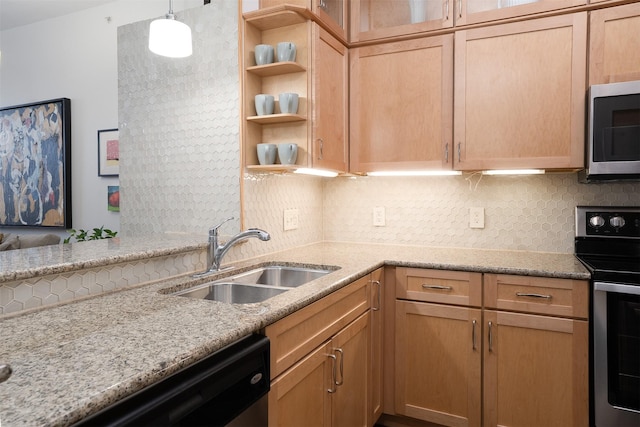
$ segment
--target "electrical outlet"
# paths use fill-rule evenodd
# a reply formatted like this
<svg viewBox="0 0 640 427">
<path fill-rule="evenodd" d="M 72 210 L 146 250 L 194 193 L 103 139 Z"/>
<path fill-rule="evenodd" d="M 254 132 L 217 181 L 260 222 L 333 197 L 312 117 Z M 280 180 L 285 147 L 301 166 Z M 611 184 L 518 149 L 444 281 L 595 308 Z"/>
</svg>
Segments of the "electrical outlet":
<svg viewBox="0 0 640 427">
<path fill-rule="evenodd" d="M 299 215 L 298 209 L 285 209 L 284 212 L 284 218 L 283 223 L 284 231 L 292 230 L 298 228 L 298 213 Z"/>
<path fill-rule="evenodd" d="M 373 210 L 373 225 L 376 226 L 385 226 L 386 221 L 385 218 L 385 207 L 381 206 L 383 207 L 374 207 Z"/>
<path fill-rule="evenodd" d="M 469 224 L 470 228 L 484 229 L 484 225 L 485 221 L 484 214 L 484 207 L 470 207 L 470 217 Z"/>
</svg>

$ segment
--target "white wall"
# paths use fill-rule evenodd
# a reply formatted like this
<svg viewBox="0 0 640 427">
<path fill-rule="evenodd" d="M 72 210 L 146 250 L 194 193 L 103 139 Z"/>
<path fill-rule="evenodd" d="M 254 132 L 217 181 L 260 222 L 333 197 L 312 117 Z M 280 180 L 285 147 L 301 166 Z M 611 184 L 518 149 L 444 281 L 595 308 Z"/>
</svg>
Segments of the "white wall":
<svg viewBox="0 0 640 427">
<path fill-rule="evenodd" d="M 120 214 L 107 211 L 107 186 L 120 184 L 117 177 L 97 177 L 97 130 L 118 127 L 117 27 L 123 25 L 164 15 L 168 10 L 169 2 L 165 0 L 120 0 L 73 14 L 11 29 L 0 32 L 0 107 L 23 104 L 64 97 L 70 98 L 72 109 L 72 224 L 74 228 L 89 229 L 101 225 L 114 230 L 120 230 Z M 203 0 L 175 0 L 174 11 L 180 19 L 180 10 L 203 5 Z M 20 233 L 37 232 L 42 230 L 19 228 Z M 59 235 L 67 236 L 64 231 L 56 231 Z"/>
</svg>

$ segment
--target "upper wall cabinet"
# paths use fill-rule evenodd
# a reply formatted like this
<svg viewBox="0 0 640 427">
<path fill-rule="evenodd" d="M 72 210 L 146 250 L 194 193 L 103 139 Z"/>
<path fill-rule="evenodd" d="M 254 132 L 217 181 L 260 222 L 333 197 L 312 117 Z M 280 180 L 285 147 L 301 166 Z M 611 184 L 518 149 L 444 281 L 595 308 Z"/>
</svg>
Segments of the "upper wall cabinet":
<svg viewBox="0 0 640 427">
<path fill-rule="evenodd" d="M 268 10 L 260 10 L 245 14 L 243 41 L 243 150 L 244 164 L 249 170 L 262 171 L 288 171 L 303 167 L 329 169 L 340 172 L 347 171 L 347 130 L 348 122 L 347 99 L 348 70 L 347 49 L 328 32 L 309 19 L 310 13 L 285 7 Z M 278 159 L 273 165 L 260 165 L 257 154 L 258 143 L 293 143 L 299 145 L 295 165 L 282 164 Z M 258 115 L 254 99 L 259 93 L 274 96 L 274 114 Z M 261 65 L 256 64 L 254 51 L 259 44 L 270 45 L 275 48 L 274 62 Z M 277 45 L 281 42 L 291 42 L 297 47 L 294 60 L 277 61 Z M 280 95 L 284 93 L 297 93 L 299 99 L 297 112 L 283 112 Z"/>
<path fill-rule="evenodd" d="M 453 93 L 453 34 L 354 48 L 351 53 L 350 96 L 350 171 L 356 173 L 389 170 L 437 169 L 451 169 L 451 157 L 446 153 L 451 152 Z"/>
<path fill-rule="evenodd" d="M 518 17 L 567 8 L 586 4 L 586 0 L 450 0 L 456 2 L 455 9 L 455 25 L 460 26 L 500 20 Z"/>
<path fill-rule="evenodd" d="M 584 139 L 585 117 L 587 12 L 581 12 L 500 25 L 457 31 L 455 36 L 454 169 L 461 170 L 509 169 L 518 168 L 573 169 L 582 168 L 584 164 Z"/>
<path fill-rule="evenodd" d="M 589 85 L 636 80 L 640 80 L 640 3 L 633 3 L 619 6 L 590 11 L 589 77 Z"/>
<path fill-rule="evenodd" d="M 350 42 L 357 42 L 382 39 L 395 37 L 416 35 L 420 33 L 473 24 L 485 23 L 521 17 L 586 4 L 586 0 L 351 0 L 351 11 Z"/>
<path fill-rule="evenodd" d="M 333 34 L 340 39 L 345 42 L 347 36 L 346 31 L 348 20 L 348 0 L 260 0 L 260 9 L 286 4 L 304 7 L 314 13 L 322 24 Z"/>
<path fill-rule="evenodd" d="M 379 39 L 401 35 L 405 35 L 453 27 L 453 22 L 454 9 L 453 0 L 351 0 L 351 9 L 350 42 L 355 42 Z"/>
</svg>

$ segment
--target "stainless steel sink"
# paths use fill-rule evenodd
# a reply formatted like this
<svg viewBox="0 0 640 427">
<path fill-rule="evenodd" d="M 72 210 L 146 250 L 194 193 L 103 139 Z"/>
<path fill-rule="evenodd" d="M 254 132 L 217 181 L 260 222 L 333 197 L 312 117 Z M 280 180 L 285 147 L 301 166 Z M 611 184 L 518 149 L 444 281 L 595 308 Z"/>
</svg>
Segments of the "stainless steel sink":
<svg viewBox="0 0 640 427">
<path fill-rule="evenodd" d="M 244 304 L 261 302 L 287 291 L 287 289 L 265 286 L 246 285 L 236 283 L 214 282 L 205 284 L 174 293 L 175 295 L 200 299 L 204 299 L 236 304 Z"/>
<path fill-rule="evenodd" d="M 336 269 L 298 267 L 283 265 L 270 265 L 254 269 L 173 293 L 173 295 L 238 304 L 244 304 L 261 302 L 330 273 Z"/>
<path fill-rule="evenodd" d="M 289 288 L 293 287 L 297 287 L 330 273 L 333 270 L 310 268 L 274 265 L 262 267 L 228 277 L 222 280 L 229 282 L 247 284 L 255 284 Z"/>
</svg>

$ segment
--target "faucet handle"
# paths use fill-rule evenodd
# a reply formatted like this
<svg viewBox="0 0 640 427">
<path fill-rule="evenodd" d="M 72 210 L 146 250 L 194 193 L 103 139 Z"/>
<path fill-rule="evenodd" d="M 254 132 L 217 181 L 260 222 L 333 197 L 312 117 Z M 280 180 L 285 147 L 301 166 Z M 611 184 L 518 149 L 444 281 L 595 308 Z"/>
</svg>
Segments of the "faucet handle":
<svg viewBox="0 0 640 427">
<path fill-rule="evenodd" d="M 209 234 L 212 235 L 217 235 L 218 230 L 221 226 L 227 222 L 232 220 L 236 218 L 233 217 L 229 217 L 231 218 L 228 218 L 217 225 L 213 226 L 209 231 Z"/>
</svg>

